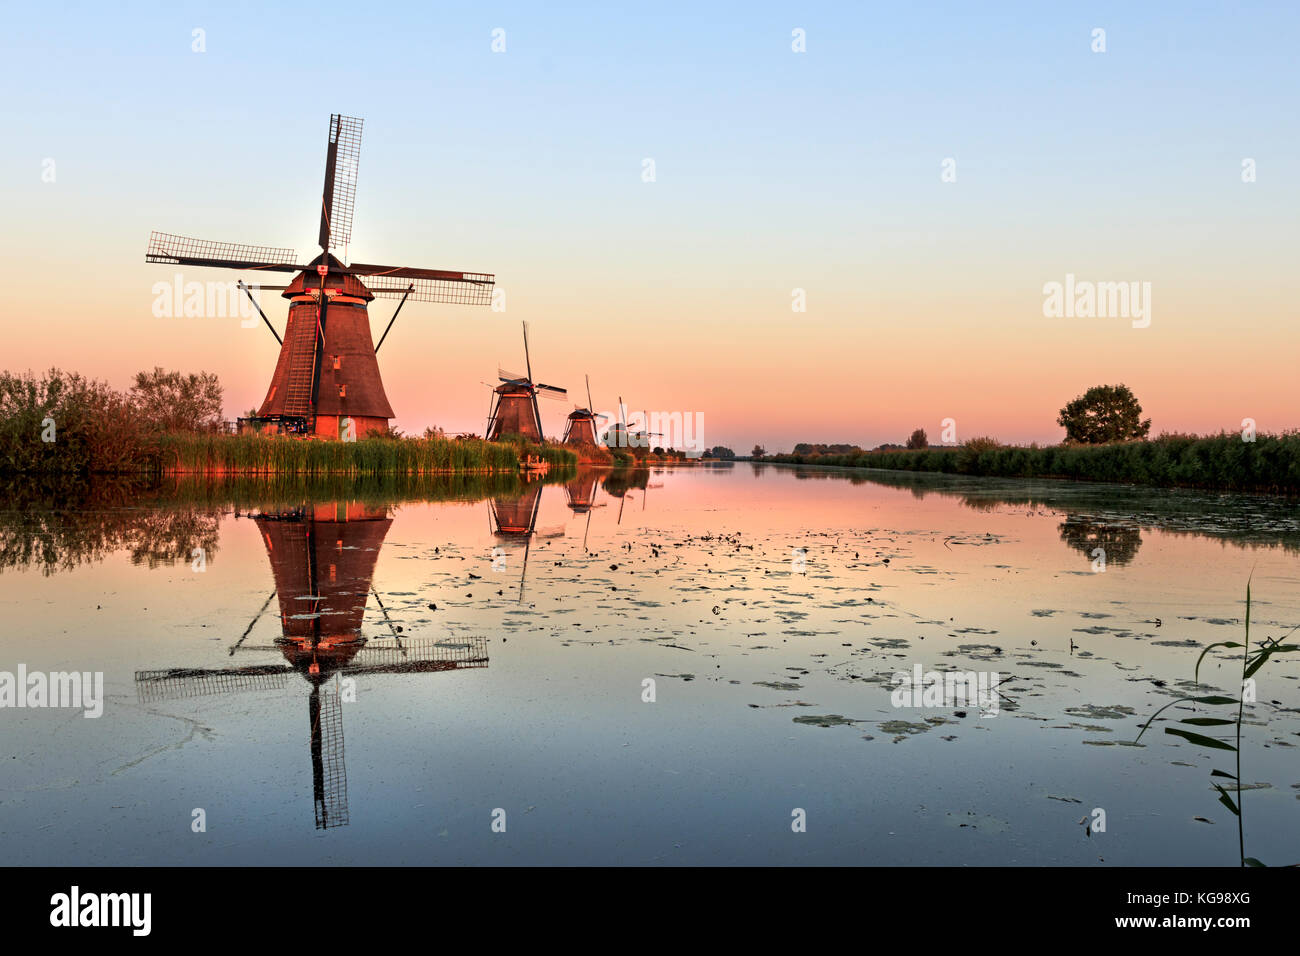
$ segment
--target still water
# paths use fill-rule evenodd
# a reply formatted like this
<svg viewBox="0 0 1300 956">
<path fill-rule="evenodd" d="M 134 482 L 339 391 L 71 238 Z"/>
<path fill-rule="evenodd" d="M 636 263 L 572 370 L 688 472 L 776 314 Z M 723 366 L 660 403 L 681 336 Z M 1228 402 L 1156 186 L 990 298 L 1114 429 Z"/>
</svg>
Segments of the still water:
<svg viewBox="0 0 1300 956">
<path fill-rule="evenodd" d="M 1211 769 L 1234 770 L 1234 756 L 1162 732 L 1178 718 L 1224 710 L 1181 704 L 1134 743 L 1143 720 L 1181 695 L 1237 692 L 1241 661 L 1218 649 L 1192 674 L 1205 644 L 1242 639 L 1247 579 L 1252 578 L 1251 641 L 1282 636 L 1300 622 L 1300 518 L 1294 504 L 1276 499 L 1096 486 L 739 465 L 577 475 L 565 481 L 400 487 L 200 486 L 15 502 L 0 514 L 0 672 L 103 672 L 103 716 L 90 720 L 74 707 L 0 709 L 0 846 L 9 864 L 915 864 L 1238 865 L 1237 822 L 1212 789 Z M 1271 864 L 1300 862 L 1300 659 L 1280 654 L 1257 674 L 1257 702 L 1245 708 L 1241 771 L 1245 853 Z M 895 707 L 896 675 L 915 670 L 998 673 L 996 702 Z M 1231 739 L 1234 726 L 1198 728 Z"/>
</svg>

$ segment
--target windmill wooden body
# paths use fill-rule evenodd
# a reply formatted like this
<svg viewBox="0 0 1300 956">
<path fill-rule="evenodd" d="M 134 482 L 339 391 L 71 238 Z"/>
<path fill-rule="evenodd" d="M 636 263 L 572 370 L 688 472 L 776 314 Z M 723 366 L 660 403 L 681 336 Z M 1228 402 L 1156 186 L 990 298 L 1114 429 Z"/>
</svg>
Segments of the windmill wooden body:
<svg viewBox="0 0 1300 956">
<path fill-rule="evenodd" d="M 274 427 L 287 432 L 353 439 L 385 429 L 395 413 L 386 395 L 375 356 L 406 300 L 479 305 L 490 305 L 494 276 L 487 274 L 353 263 L 346 264 L 331 253 L 346 248 L 350 240 L 362 125 L 361 119 L 333 114 L 330 123 L 319 235 L 320 254 L 307 264 L 297 264 L 297 255 L 289 249 L 205 241 L 153 232 L 145 257 L 148 262 L 298 274 L 288 286 L 259 286 L 282 291 L 290 306 L 282 340 L 259 305 L 257 310 L 280 343 L 280 354 L 265 397 L 249 424 Z M 370 331 L 368 306 L 377 296 L 401 299 L 377 346 Z"/>
<path fill-rule="evenodd" d="M 544 434 L 538 402 L 539 394 L 555 400 L 567 400 L 566 389 L 533 381 L 529 351 L 527 322 L 523 326 L 526 367 L 526 375 L 518 375 L 498 368 L 499 385 L 495 387 L 493 404 L 490 413 L 486 435 L 487 440 L 498 441 L 508 436 L 520 436 L 531 441 L 542 442 Z"/>
<path fill-rule="evenodd" d="M 589 377 L 586 377 L 588 404 L 587 408 L 577 408 L 569 414 L 562 442 L 569 445 L 596 446 L 600 443 L 597 434 L 597 419 L 605 416 L 594 413 L 594 406 L 591 399 Z"/>
</svg>

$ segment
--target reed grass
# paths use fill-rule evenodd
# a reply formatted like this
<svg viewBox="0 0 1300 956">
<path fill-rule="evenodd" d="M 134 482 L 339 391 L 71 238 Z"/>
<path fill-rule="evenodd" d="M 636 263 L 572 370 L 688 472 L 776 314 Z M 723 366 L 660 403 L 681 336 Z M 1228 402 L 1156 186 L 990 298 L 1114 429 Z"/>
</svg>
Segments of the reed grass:
<svg viewBox="0 0 1300 956">
<path fill-rule="evenodd" d="M 489 442 L 480 439 L 422 438 L 374 438 L 353 442 L 295 439 L 282 436 L 184 433 L 159 437 L 159 460 L 163 473 L 289 475 L 415 475 L 460 472 L 518 472 L 521 460 L 527 456 L 537 457 L 553 467 L 575 467 L 578 456 L 556 445 L 518 442 Z"/>
</svg>

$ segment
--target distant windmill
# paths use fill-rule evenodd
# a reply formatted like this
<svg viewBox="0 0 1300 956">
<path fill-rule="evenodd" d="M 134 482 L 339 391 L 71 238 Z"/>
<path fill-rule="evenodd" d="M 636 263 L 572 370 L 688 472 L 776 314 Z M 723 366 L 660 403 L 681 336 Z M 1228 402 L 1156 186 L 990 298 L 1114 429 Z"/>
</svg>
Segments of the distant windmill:
<svg viewBox="0 0 1300 956">
<path fill-rule="evenodd" d="M 611 448 L 625 448 L 630 447 L 629 435 L 626 420 L 626 410 L 621 396 L 618 396 L 618 408 L 619 418 L 606 432 L 603 437 L 605 444 Z"/>
<path fill-rule="evenodd" d="M 395 414 L 386 396 L 375 356 L 380 346 L 373 344 L 367 306 L 376 296 L 402 299 L 379 342 L 381 346 L 406 300 L 475 305 L 490 305 L 495 276 L 485 274 L 340 262 L 330 251 L 349 244 L 363 120 L 333 113 L 330 121 L 319 235 L 320 255 L 305 265 L 296 264 L 297 255 L 289 249 L 206 241 L 152 232 L 145 258 L 147 262 L 298 274 L 289 286 L 261 286 L 280 290 L 290 304 L 283 340 L 258 305 L 258 312 L 282 346 L 266 397 L 251 421 L 267 423 L 285 431 L 353 439 L 385 428 Z M 242 280 L 239 285 L 252 298 Z"/>
<path fill-rule="evenodd" d="M 523 332 L 527 375 L 521 376 L 498 368 L 500 385 L 495 388 L 486 436 L 489 441 L 497 441 L 508 435 L 518 435 L 539 442 L 543 439 L 543 429 L 537 400 L 539 393 L 548 398 L 561 401 L 567 400 L 567 392 L 564 388 L 533 382 L 528 340 L 528 325 L 523 322 Z"/>
<path fill-rule="evenodd" d="M 590 391 L 589 376 L 585 376 L 588 396 L 588 406 L 584 408 L 577 408 L 569 414 L 563 439 L 563 444 L 578 445 L 598 445 L 596 420 L 607 418 L 607 416 L 595 413 Z"/>
<path fill-rule="evenodd" d="M 653 443 L 648 439 L 656 437 L 660 438 L 664 437 L 664 433 L 658 432 L 643 431 L 633 433 L 633 437 L 639 447 L 649 449 Z M 648 428 L 650 420 L 648 410 L 644 410 L 643 415 L 642 429 Z"/>
<path fill-rule="evenodd" d="M 620 395 L 619 398 L 620 421 L 611 426 L 605 437 L 608 447 L 626 448 L 631 449 L 634 456 L 647 454 L 651 445 L 650 437 L 662 437 L 662 433 L 645 431 L 649 421 L 648 412 L 643 412 L 644 420 L 641 424 L 641 429 L 633 431 L 626 419 L 626 408 Z"/>
</svg>

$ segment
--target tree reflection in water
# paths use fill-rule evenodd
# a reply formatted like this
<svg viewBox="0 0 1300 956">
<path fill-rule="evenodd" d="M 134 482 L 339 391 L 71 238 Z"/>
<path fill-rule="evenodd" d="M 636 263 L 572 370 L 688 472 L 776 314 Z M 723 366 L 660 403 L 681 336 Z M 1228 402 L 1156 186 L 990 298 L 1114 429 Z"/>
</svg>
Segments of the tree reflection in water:
<svg viewBox="0 0 1300 956">
<path fill-rule="evenodd" d="M 1061 540 L 1093 561 L 1099 556 L 1095 552 L 1099 547 L 1103 551 L 1105 565 L 1123 566 L 1129 564 L 1137 554 L 1142 542 L 1140 529 L 1132 524 L 1098 520 L 1082 515 L 1069 515 L 1058 527 Z"/>
</svg>

